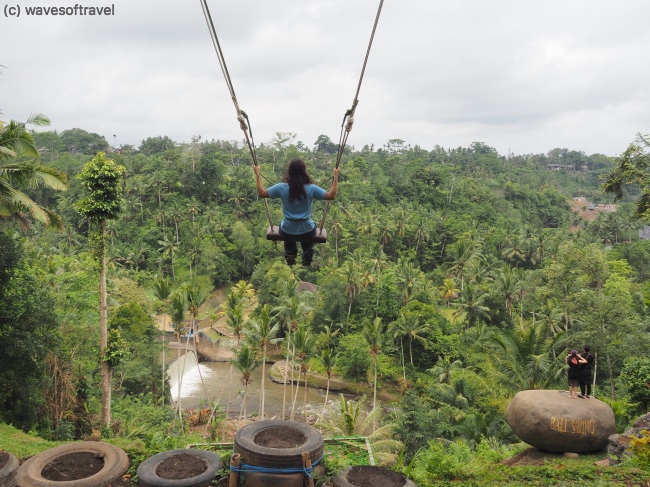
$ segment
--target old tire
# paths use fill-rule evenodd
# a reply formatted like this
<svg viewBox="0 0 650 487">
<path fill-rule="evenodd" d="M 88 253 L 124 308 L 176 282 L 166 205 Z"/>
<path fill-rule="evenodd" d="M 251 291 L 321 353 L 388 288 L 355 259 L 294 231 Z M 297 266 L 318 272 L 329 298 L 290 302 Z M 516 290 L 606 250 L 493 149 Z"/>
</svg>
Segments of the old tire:
<svg viewBox="0 0 650 487">
<path fill-rule="evenodd" d="M 210 486 L 213 479 L 222 466 L 222 462 L 220 456 L 213 452 L 196 449 L 178 449 L 157 454 L 147 459 L 138 466 L 137 473 L 140 487 L 205 487 Z M 156 472 L 160 464 L 164 461 L 172 457 L 181 454 L 185 454 L 201 458 L 206 462 L 208 466 L 206 470 L 199 475 L 185 479 L 165 479 L 158 476 Z"/>
<path fill-rule="evenodd" d="M 16 480 L 19 486 L 24 487 L 104 487 L 111 482 L 121 477 L 127 470 L 129 466 L 128 457 L 124 451 L 110 444 L 98 442 L 78 442 L 63 445 L 48 450 L 34 456 L 20 466 L 16 474 Z M 104 466 L 100 471 L 90 477 L 69 481 L 53 481 L 43 478 L 41 473 L 45 466 L 60 457 L 75 453 L 90 453 L 102 456 L 104 460 Z"/>
<path fill-rule="evenodd" d="M 234 451 L 242 456 L 242 463 L 259 467 L 274 468 L 303 468 L 302 456 L 303 451 L 309 453 L 313 465 L 323 454 L 324 443 L 323 435 L 310 425 L 296 422 L 280 420 L 266 420 L 252 423 L 243 427 L 237 431 L 234 442 Z M 302 443 L 290 448 L 272 448 L 260 445 L 255 441 L 257 436 L 267 431 L 276 428 L 288 428 L 298 435 L 302 437 Z"/>
<path fill-rule="evenodd" d="M 0 485 L 9 485 L 10 479 L 19 466 L 19 461 L 14 455 L 8 454 L 9 458 L 7 462 L 1 470 L 0 468 Z"/>
<path fill-rule="evenodd" d="M 367 469 L 377 471 L 388 470 L 381 467 L 369 466 L 351 466 L 338 473 L 333 477 L 332 482 L 333 487 L 355 487 L 355 484 L 350 483 L 347 479 L 348 479 L 348 475 L 352 469 Z M 402 475 L 404 478 L 404 483 L 401 485 L 395 483 L 387 484 L 389 483 L 381 484 L 385 487 L 416 487 L 415 483 L 406 477 Z"/>
</svg>

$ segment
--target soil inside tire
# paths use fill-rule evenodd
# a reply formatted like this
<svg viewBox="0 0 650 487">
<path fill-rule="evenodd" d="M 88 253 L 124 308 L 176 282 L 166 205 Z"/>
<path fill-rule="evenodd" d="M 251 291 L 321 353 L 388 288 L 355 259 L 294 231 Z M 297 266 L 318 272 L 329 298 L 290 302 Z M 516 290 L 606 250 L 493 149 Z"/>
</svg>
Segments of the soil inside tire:
<svg viewBox="0 0 650 487">
<path fill-rule="evenodd" d="M 9 460 L 9 454 L 3 451 L 0 451 L 0 470 L 5 467 Z"/>
<path fill-rule="evenodd" d="M 372 467 L 362 467 L 352 467 L 347 475 L 347 481 L 351 484 L 358 487 L 375 487 L 379 486 L 386 487 L 401 487 L 405 485 L 407 481 L 405 476 L 397 472 L 387 469 Z"/>
<path fill-rule="evenodd" d="M 304 444 L 307 440 L 304 434 L 298 430 L 288 427 L 272 427 L 262 431 L 254 437 L 254 441 L 256 445 L 271 448 L 284 448 L 288 449 L 298 447 Z"/>
<path fill-rule="evenodd" d="M 209 465 L 203 458 L 184 453 L 179 455 L 175 455 L 161 462 L 155 472 L 158 477 L 169 480 L 189 479 L 200 475 L 208 469 Z"/>
<path fill-rule="evenodd" d="M 90 477 L 104 468 L 104 459 L 96 454 L 87 452 L 79 452 L 62 455 L 46 465 L 41 472 L 41 476 L 47 480 L 54 481 L 70 481 L 82 479 Z"/>
</svg>

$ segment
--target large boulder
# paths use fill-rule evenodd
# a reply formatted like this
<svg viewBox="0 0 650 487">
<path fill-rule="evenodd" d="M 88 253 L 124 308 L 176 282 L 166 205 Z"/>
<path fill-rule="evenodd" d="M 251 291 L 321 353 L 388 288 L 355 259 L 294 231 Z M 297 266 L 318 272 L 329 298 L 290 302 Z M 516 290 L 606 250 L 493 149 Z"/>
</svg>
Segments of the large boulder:
<svg viewBox="0 0 650 487">
<path fill-rule="evenodd" d="M 640 438 L 644 436 L 643 431 L 650 431 L 650 412 L 640 417 L 634 422 L 630 428 L 626 429 L 623 434 L 614 434 L 609 437 L 608 456 L 610 464 L 617 464 L 624 460 L 625 457 L 631 456 L 629 449 L 630 444 L 633 437 Z"/>
<path fill-rule="evenodd" d="M 511 402 L 506 411 L 506 420 L 515 434 L 523 441 L 541 450 L 562 453 L 567 452 L 582 453 L 602 450 L 608 443 L 608 437 L 615 432 L 615 416 L 608 404 L 593 398 L 579 399 L 569 399 L 565 393 L 554 390 L 528 390 L 519 392 Z"/>
</svg>

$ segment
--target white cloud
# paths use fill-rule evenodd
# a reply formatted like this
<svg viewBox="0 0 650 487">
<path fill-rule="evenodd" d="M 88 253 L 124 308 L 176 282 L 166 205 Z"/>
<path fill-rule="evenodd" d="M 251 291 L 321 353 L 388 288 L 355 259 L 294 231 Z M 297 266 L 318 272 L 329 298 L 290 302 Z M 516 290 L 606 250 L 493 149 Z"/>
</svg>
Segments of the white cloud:
<svg viewBox="0 0 650 487">
<path fill-rule="evenodd" d="M 358 147 L 368 144 L 382 145 L 392 137 L 428 148 L 465 146 L 480 140 L 505 153 L 538 153 L 558 146 L 613 155 L 622 152 L 638 131 L 648 131 L 648 64 L 644 62 L 650 43 L 650 32 L 645 25 L 650 9 L 648 1 L 630 0 L 619 2 L 564 1 L 522 2 L 513 0 L 436 2 L 417 0 L 386 0 L 361 92 L 355 126 L 348 142 Z M 167 135 L 179 142 L 200 134 L 205 138 L 241 139 L 241 133 L 208 33 L 199 3 L 167 0 L 75 0 L 83 6 L 115 5 L 114 17 L 0 18 L 1 65 L 7 66 L 0 80 L 0 107 L 5 117 L 23 119 L 33 112 L 47 113 L 57 130 L 78 127 L 136 145 L 146 136 Z M 251 115 L 257 143 L 270 140 L 277 131 L 298 132 L 298 138 L 310 146 L 322 132 L 337 140 L 342 115 L 352 102 L 378 2 L 367 0 L 222 0 L 208 2 L 240 104 Z M 16 0 L 22 6 L 75 5 L 70 0 Z"/>
</svg>

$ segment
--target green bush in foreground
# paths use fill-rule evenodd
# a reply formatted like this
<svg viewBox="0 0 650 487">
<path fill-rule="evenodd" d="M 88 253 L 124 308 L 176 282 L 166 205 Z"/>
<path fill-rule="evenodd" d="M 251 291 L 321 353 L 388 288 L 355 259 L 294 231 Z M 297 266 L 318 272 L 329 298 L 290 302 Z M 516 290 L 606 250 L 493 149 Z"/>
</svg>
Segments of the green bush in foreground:
<svg viewBox="0 0 650 487">
<path fill-rule="evenodd" d="M 595 467 L 594 462 L 605 458 L 605 452 L 581 455 L 576 459 L 567 459 L 558 454 L 545 453 L 534 450 L 535 461 L 542 464 L 505 466 L 502 462 L 527 448 L 527 445 L 501 446 L 490 440 L 483 438 L 474 452 L 467 444 L 460 442 L 454 443 L 434 440 L 430 442 L 428 448 L 421 450 L 408 467 L 400 469 L 403 473 L 412 478 L 419 487 L 433 487 L 452 485 L 475 487 L 485 487 L 497 485 L 501 487 L 530 486 L 550 487 L 567 486 L 588 482 L 590 486 L 602 487 L 618 485 L 647 487 L 650 437 L 636 440 L 636 446 L 643 450 L 646 454 L 636 455 L 624 465 L 612 467 Z"/>
</svg>

